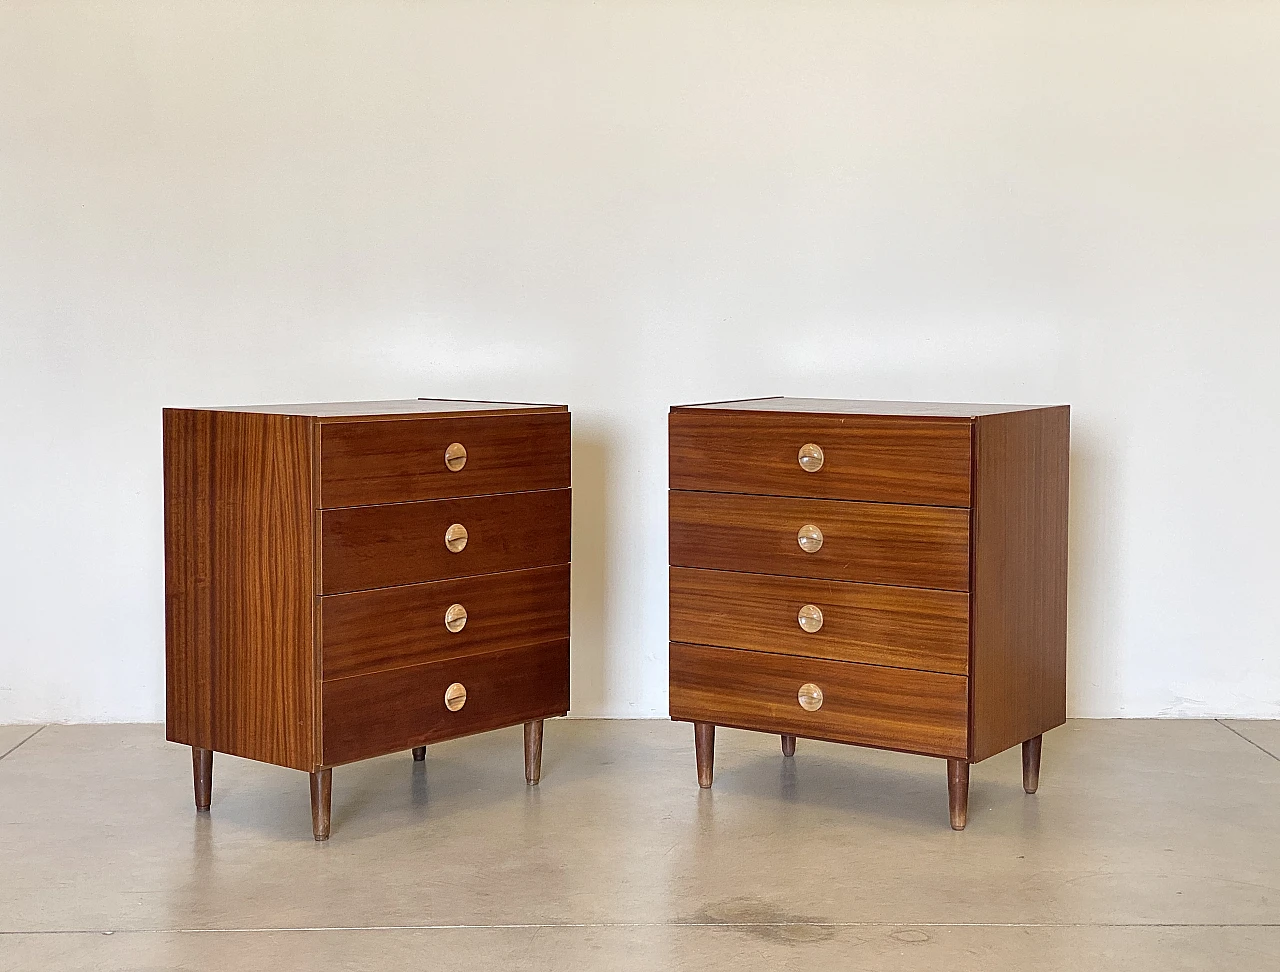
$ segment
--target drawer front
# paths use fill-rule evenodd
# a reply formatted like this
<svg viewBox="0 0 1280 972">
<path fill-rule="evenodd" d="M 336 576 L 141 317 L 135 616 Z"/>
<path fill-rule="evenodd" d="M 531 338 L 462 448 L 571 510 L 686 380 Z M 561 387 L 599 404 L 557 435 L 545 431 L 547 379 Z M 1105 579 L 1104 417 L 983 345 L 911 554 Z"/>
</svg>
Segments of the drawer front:
<svg viewBox="0 0 1280 972">
<path fill-rule="evenodd" d="M 570 487 L 570 417 L 567 411 L 510 415 L 492 413 L 478 416 L 328 424 L 321 426 L 319 505 L 325 509 L 487 494 L 565 488 Z"/>
<path fill-rule="evenodd" d="M 569 706 L 569 644 L 566 640 L 323 682 L 323 764 L 334 765 L 533 720 L 567 713 Z M 465 688 L 465 703 L 454 712 L 446 703 L 446 693 L 455 682 Z"/>
<path fill-rule="evenodd" d="M 890 505 L 672 490 L 669 494 L 670 565 L 961 591 L 968 590 L 968 510 L 939 507 Z M 820 547 L 806 536 L 811 553 L 799 544 L 800 530 L 816 526 L 822 535 Z"/>
<path fill-rule="evenodd" d="M 966 593 L 672 567 L 670 571 L 670 639 L 674 641 L 956 674 L 968 673 L 969 599 Z"/>
<path fill-rule="evenodd" d="M 670 645 L 670 713 L 672 718 L 956 758 L 967 756 L 967 677 L 713 647 L 674 644 Z M 802 689 L 816 686 L 821 692 L 821 706 L 811 712 L 798 701 Z M 805 697 L 811 707 L 815 696 L 807 691 Z"/>
<path fill-rule="evenodd" d="M 321 597 L 321 637 L 323 648 L 323 677 L 327 679 L 347 677 L 491 651 L 565 639 L 569 637 L 570 567 L 566 565 L 505 572 L 488 575 Z"/>
<path fill-rule="evenodd" d="M 570 557 L 570 489 L 322 511 L 321 516 L 321 593 L 330 594 L 569 563 Z M 456 552 L 447 545 L 446 535 L 452 529 L 453 544 L 461 546 Z M 465 530 L 465 545 L 460 545 L 460 530 Z"/>
<path fill-rule="evenodd" d="M 837 416 L 676 408 L 669 415 L 670 488 L 928 505 L 968 507 L 970 499 L 972 425 L 969 421 L 911 417 L 843 415 Z M 810 449 L 804 460 L 813 472 L 801 465 L 801 449 L 817 445 L 822 461 Z"/>
</svg>

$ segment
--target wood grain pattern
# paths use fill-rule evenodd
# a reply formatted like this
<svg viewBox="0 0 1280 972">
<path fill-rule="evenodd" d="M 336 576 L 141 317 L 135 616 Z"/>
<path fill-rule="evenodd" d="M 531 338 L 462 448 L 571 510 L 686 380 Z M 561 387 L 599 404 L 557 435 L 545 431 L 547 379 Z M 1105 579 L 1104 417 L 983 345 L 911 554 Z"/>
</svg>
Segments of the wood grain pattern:
<svg viewBox="0 0 1280 972">
<path fill-rule="evenodd" d="M 966 591 L 969 583 L 968 543 L 969 511 L 951 508 L 772 497 L 674 490 L 669 493 L 669 533 L 670 565 L 677 566 L 866 582 L 889 585 Z M 826 540 L 816 553 L 806 553 L 797 545 L 797 530 L 806 523 L 820 526 Z"/>
<path fill-rule="evenodd" d="M 967 751 L 967 681 L 965 677 L 713 647 L 674 644 L 670 645 L 670 712 L 673 719 L 707 723 L 949 757 L 963 757 Z M 809 713 L 797 703 L 797 688 L 808 681 L 821 687 L 824 702 L 818 710 Z"/>
<path fill-rule="evenodd" d="M 712 645 L 965 675 L 968 666 L 969 646 L 968 596 L 964 593 L 674 567 L 670 569 L 670 641 Z M 796 622 L 800 607 L 812 603 L 822 610 L 822 628 L 810 634 Z"/>
<path fill-rule="evenodd" d="M 971 761 L 975 763 L 1065 722 L 1066 675 L 1067 537 L 1069 474 L 1069 409 L 1064 406 L 981 417 L 975 433 L 974 552 L 972 572 Z"/>
<path fill-rule="evenodd" d="M 313 524 L 311 489 L 311 419 L 290 416 L 166 409 L 163 416 L 165 529 L 167 735 L 171 741 L 309 771 L 314 767 Z"/>
<path fill-rule="evenodd" d="M 569 707 L 569 644 L 566 640 L 323 682 L 324 764 L 335 765 L 566 713 Z M 465 706 L 455 713 L 445 708 L 444 691 L 454 681 L 463 684 L 467 692 Z"/>
<path fill-rule="evenodd" d="M 909 420 L 875 415 L 818 415 L 700 409 L 673 409 L 669 414 L 670 488 L 681 489 L 961 507 L 969 506 L 971 454 L 969 422 L 925 418 Z M 821 446 L 825 460 L 818 472 L 806 472 L 797 461 L 799 449 L 808 442 Z"/>
<path fill-rule="evenodd" d="M 566 564 L 556 566 L 322 597 L 323 678 L 332 679 L 425 663 L 430 661 L 564 639 L 569 636 L 570 567 Z M 445 611 L 453 604 L 460 604 L 468 611 L 464 628 L 452 633 L 444 624 Z"/>
<path fill-rule="evenodd" d="M 321 515 L 322 593 L 332 594 L 566 563 L 570 561 L 570 490 L 564 489 L 323 511 Z M 444 534 L 452 523 L 462 523 L 469 533 L 465 549 L 451 554 L 444 544 Z"/>
<path fill-rule="evenodd" d="M 387 422 L 330 424 L 322 427 L 319 500 L 324 509 L 570 487 L 570 415 L 566 410 L 533 414 L 486 414 L 466 417 L 432 418 Z M 464 468 L 451 472 L 444 463 L 445 449 L 456 441 L 467 449 Z"/>
</svg>

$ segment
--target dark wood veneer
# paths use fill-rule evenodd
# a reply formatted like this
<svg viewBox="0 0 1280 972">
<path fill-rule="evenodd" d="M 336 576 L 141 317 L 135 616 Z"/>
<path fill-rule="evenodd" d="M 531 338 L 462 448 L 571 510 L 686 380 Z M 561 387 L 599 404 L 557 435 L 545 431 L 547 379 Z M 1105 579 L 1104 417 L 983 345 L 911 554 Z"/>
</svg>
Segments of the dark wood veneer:
<svg viewBox="0 0 1280 972">
<path fill-rule="evenodd" d="M 490 494 L 568 488 L 570 484 L 570 417 L 568 411 L 535 414 L 483 415 L 442 419 L 433 418 L 388 422 L 328 424 L 321 431 L 319 503 L 325 508 L 371 505 Z M 445 465 L 445 449 L 456 441 L 466 447 L 466 461 L 462 468 L 453 472 Z"/>
<path fill-rule="evenodd" d="M 571 549 L 571 508 L 570 489 L 553 490 L 331 510 L 321 512 L 322 593 L 331 594 L 568 563 Z M 457 522 L 469 531 L 466 546 L 458 553 L 451 552 L 445 545 L 446 530 Z"/>
<path fill-rule="evenodd" d="M 1024 788 L 1031 794 L 1038 788 L 1042 733 L 1065 721 L 1069 409 L 1065 406 L 1008 406 L 773 398 L 677 407 L 670 414 L 670 716 L 693 722 L 700 784 L 711 786 L 715 724 L 779 733 L 784 756 L 794 755 L 796 735 L 909 751 L 947 758 L 950 820 L 956 830 L 966 826 L 970 765 L 1021 742 Z M 822 547 L 813 552 L 814 530 L 806 527 L 807 552 L 796 541 L 805 523 L 822 530 Z"/>
<path fill-rule="evenodd" d="M 734 434 L 724 436 L 725 414 L 706 408 L 672 410 L 670 417 L 670 485 L 671 489 L 712 491 L 964 507 L 969 506 L 971 429 L 968 423 L 942 419 L 922 419 L 908 423 L 892 417 L 865 415 L 768 414 L 745 411 L 733 416 Z M 817 443 L 826 454 L 820 471 L 808 473 L 796 462 L 799 449 L 807 443 Z"/>
<path fill-rule="evenodd" d="M 321 597 L 324 679 L 333 679 L 559 639 L 569 629 L 570 567 L 566 565 L 512 571 L 444 581 Z M 468 611 L 464 628 L 452 632 L 445 626 L 445 613 L 452 604 L 460 604 Z"/>
<path fill-rule="evenodd" d="M 323 684 L 325 765 L 335 765 L 543 718 L 564 715 L 569 709 L 569 646 L 566 640 L 329 681 Z M 450 711 L 444 703 L 445 689 L 455 681 L 466 687 L 466 703 L 459 711 Z"/>
<path fill-rule="evenodd" d="M 961 509 L 672 490 L 670 496 L 669 544 L 671 565 L 961 591 L 969 589 L 968 540 L 970 511 Z M 825 537 L 821 549 L 807 554 L 797 543 L 797 531 L 806 524 L 818 525 Z"/>
<path fill-rule="evenodd" d="M 305 770 L 314 767 L 312 597 L 311 419 L 301 417 L 166 409 L 163 414 L 165 531 L 167 737 L 174 742 Z"/>
<path fill-rule="evenodd" d="M 966 754 L 967 680 L 959 676 L 703 646 L 672 644 L 670 648 L 670 710 L 672 718 L 930 754 L 962 757 Z M 816 683 L 825 695 L 821 708 L 812 713 L 800 707 L 796 692 L 804 683 Z"/>
<path fill-rule="evenodd" d="M 977 762 L 1066 722 L 1067 539 L 1069 475 L 1069 410 L 1066 406 L 980 417 L 976 428 L 972 632 L 971 761 Z"/>
<path fill-rule="evenodd" d="M 397 401 L 219 409 L 166 409 L 163 415 L 167 738 L 191 747 L 196 810 L 210 808 L 214 751 L 290 766 L 310 774 L 314 837 L 329 838 L 333 764 L 408 749 L 421 761 L 426 743 L 524 721 L 540 731 L 526 738 L 527 774 L 540 777 L 541 719 L 568 711 L 569 558 L 570 554 L 569 416 L 565 407 L 450 401 Z M 455 553 L 446 548 L 445 533 L 454 522 L 466 526 L 468 543 Z M 455 610 L 447 627 L 445 610 L 460 603 L 467 611 L 465 626 Z"/>
<path fill-rule="evenodd" d="M 954 592 L 673 567 L 670 571 L 670 640 L 957 674 L 968 672 L 968 594 Z M 806 603 L 816 605 L 823 613 L 822 627 L 812 634 L 799 627 L 798 612 Z"/>
</svg>

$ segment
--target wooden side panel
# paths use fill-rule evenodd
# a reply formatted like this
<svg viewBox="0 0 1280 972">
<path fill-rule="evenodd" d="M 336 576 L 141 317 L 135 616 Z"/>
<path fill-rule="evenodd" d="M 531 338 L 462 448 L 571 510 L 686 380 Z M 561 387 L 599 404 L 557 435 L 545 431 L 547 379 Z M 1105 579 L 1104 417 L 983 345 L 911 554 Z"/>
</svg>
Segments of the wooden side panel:
<svg viewBox="0 0 1280 972">
<path fill-rule="evenodd" d="M 1069 461 L 1069 407 L 1063 406 L 979 417 L 975 433 L 972 592 L 971 720 L 971 761 L 982 760 L 1065 722 L 1066 676 L 1067 540 Z"/>
<path fill-rule="evenodd" d="M 332 594 L 568 563 L 571 549 L 571 490 L 565 489 L 331 510 L 322 512 L 322 592 Z M 445 533 L 455 523 L 467 529 L 466 545 L 458 552 L 446 548 Z"/>
<path fill-rule="evenodd" d="M 323 682 L 324 764 L 335 765 L 565 713 L 569 710 L 569 641 L 560 641 Z M 462 708 L 452 712 L 444 703 L 446 689 L 455 681 L 465 687 L 466 699 Z"/>
<path fill-rule="evenodd" d="M 401 421 L 325 424 L 321 430 L 320 482 L 319 503 L 326 508 L 393 503 L 497 493 L 566 488 L 570 486 L 570 416 L 567 410 L 534 414 L 488 414 L 469 417 L 427 418 Z M 445 450 L 453 443 L 459 443 L 467 450 L 463 468 L 452 471 L 445 465 Z"/>
<path fill-rule="evenodd" d="M 568 564 L 346 594 L 321 597 L 324 678 L 331 679 L 403 667 L 449 658 L 569 638 L 570 589 Z M 452 631 L 445 624 L 446 611 L 457 603 L 467 612 L 462 630 Z"/>
<path fill-rule="evenodd" d="M 166 717 L 167 739 L 208 750 L 213 748 L 214 613 L 213 544 L 214 481 L 212 471 L 216 412 L 167 409 L 163 410 L 163 477 L 166 613 Z"/>
<path fill-rule="evenodd" d="M 969 589 L 969 510 L 953 508 L 755 496 L 738 494 L 673 490 L 669 495 L 670 565 L 962 591 Z M 824 538 L 820 549 L 811 554 L 796 542 L 799 529 L 808 524 L 819 526 Z"/>
<path fill-rule="evenodd" d="M 312 418 L 291 416 L 167 409 L 164 414 L 167 714 L 168 738 L 176 742 L 305 770 L 315 767 L 314 724 Z"/>
<path fill-rule="evenodd" d="M 968 596 L 964 593 L 673 567 L 670 571 L 670 639 L 676 642 L 712 645 L 965 675 L 968 666 L 969 646 Z M 822 625 L 816 632 L 803 629 L 798 622 L 799 610 L 809 604 L 822 611 Z"/>
<path fill-rule="evenodd" d="M 669 414 L 670 488 L 912 504 L 968 507 L 970 494 L 971 428 L 969 420 L 862 415 L 826 415 L 676 408 Z M 824 452 L 824 463 L 817 472 L 806 472 L 798 463 L 799 449 L 808 442 L 818 445 Z"/>
<path fill-rule="evenodd" d="M 967 678 L 959 676 L 712 647 L 672 644 L 670 648 L 670 708 L 671 718 L 948 757 L 964 757 L 967 751 Z M 822 706 L 813 712 L 800 707 L 797 692 L 805 684 L 815 685 L 822 691 Z"/>
</svg>

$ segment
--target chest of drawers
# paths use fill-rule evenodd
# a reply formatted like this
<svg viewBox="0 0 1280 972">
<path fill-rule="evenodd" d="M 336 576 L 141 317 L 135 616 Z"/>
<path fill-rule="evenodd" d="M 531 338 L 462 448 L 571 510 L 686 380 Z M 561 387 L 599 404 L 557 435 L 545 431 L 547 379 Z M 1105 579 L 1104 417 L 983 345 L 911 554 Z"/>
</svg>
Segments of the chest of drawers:
<svg viewBox="0 0 1280 972">
<path fill-rule="evenodd" d="M 712 785 L 715 725 L 779 733 L 785 756 L 793 755 L 798 736 L 947 758 L 951 825 L 962 830 L 967 820 L 969 765 L 1022 743 L 1024 790 L 1038 788 L 1041 734 L 1065 722 L 1069 408 L 923 404 L 776 398 L 673 408 L 669 415 L 670 715 L 694 723 L 699 783 Z"/>
<path fill-rule="evenodd" d="M 163 416 L 165 531 L 167 736 L 192 748 L 197 810 L 209 809 L 214 751 L 262 761 L 310 773 L 314 837 L 329 837 L 332 766 L 406 749 L 422 762 L 427 744 L 524 723 L 526 782 L 539 782 L 544 718 L 566 714 L 569 702 L 570 418 L 566 407 L 418 400 L 224 409 L 166 409 Z"/>
</svg>

